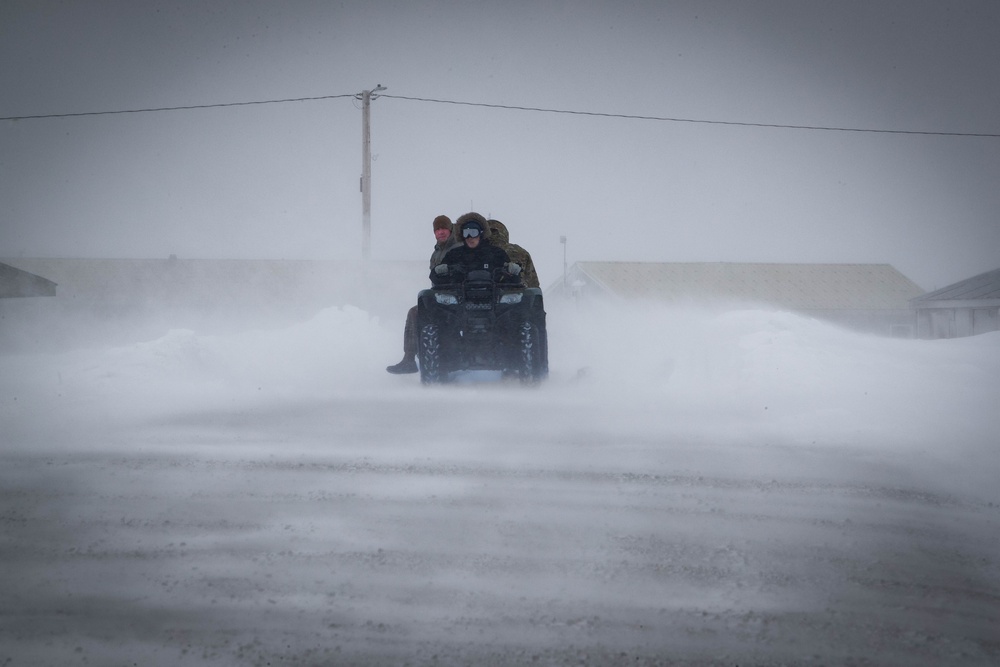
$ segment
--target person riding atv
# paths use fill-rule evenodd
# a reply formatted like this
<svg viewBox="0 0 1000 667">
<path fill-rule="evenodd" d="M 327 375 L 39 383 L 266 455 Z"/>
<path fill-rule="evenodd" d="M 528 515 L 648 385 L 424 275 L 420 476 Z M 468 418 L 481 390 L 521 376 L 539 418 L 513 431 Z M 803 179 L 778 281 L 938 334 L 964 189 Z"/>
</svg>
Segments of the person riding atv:
<svg viewBox="0 0 1000 667">
<path fill-rule="evenodd" d="M 486 219 L 478 213 L 471 212 L 457 218 L 455 225 L 455 235 L 462 244 L 452 249 L 446 254 L 441 263 L 431 270 L 430 278 L 433 284 L 438 285 L 456 282 L 456 277 L 467 274 L 470 270 L 479 269 L 490 271 L 502 269 L 501 280 L 505 282 L 520 282 L 517 277 L 521 269 L 517 264 L 511 265 L 510 259 L 504 250 L 492 244 L 490 238 L 490 230 Z"/>
<path fill-rule="evenodd" d="M 478 213 L 470 212 L 456 220 L 456 235 L 464 241 L 463 245 L 449 251 L 442 263 L 431 271 L 432 289 L 423 291 L 418 295 L 417 329 L 419 338 L 418 355 L 422 383 L 446 382 L 451 372 L 463 370 L 499 370 L 507 374 L 516 374 L 524 384 L 535 383 L 547 374 L 547 351 L 544 308 L 540 288 L 524 288 L 518 277 L 521 267 L 511 262 L 503 250 L 490 244 L 487 220 Z"/>
</svg>

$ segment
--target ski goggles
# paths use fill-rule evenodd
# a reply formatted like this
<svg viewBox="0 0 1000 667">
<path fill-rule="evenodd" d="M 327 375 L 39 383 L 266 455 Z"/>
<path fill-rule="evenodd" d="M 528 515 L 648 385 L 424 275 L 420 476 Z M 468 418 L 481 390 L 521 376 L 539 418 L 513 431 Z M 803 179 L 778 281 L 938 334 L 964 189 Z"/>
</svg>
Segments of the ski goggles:
<svg viewBox="0 0 1000 667">
<path fill-rule="evenodd" d="M 464 238 L 475 238 L 479 236 L 483 232 L 477 227 L 463 227 L 462 234 Z"/>
</svg>

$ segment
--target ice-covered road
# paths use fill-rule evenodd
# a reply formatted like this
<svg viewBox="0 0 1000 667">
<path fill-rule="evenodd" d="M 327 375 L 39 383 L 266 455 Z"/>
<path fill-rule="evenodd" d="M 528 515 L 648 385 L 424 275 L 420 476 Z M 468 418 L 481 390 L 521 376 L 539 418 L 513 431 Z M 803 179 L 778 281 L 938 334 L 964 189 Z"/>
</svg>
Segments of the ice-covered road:
<svg viewBox="0 0 1000 667">
<path fill-rule="evenodd" d="M 5 423 L 0 468 L 0 665 L 646 664 L 993 665 L 1000 660 L 1000 492 L 996 491 L 1000 339 L 993 335 L 958 341 L 901 341 L 858 336 L 788 315 L 755 311 L 719 313 L 632 312 L 591 320 L 577 312 L 550 319 L 553 378 L 537 391 L 486 383 L 423 389 L 415 377 L 391 377 L 380 370 L 396 352 L 399 322 L 381 324 L 359 311 L 337 309 L 295 328 L 218 337 L 179 332 L 131 347 L 0 357 L 0 415 Z"/>
</svg>

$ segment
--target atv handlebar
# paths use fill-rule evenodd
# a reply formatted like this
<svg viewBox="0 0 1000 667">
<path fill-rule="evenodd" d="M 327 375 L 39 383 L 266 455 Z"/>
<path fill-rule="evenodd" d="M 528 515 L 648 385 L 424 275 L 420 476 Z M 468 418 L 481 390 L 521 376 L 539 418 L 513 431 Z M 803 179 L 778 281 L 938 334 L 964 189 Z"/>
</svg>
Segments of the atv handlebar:
<svg viewBox="0 0 1000 667">
<path fill-rule="evenodd" d="M 476 282 L 502 284 L 510 286 L 521 285 L 520 277 L 516 274 L 509 273 L 500 267 L 492 269 L 478 269 L 468 270 L 462 265 L 439 264 L 435 266 L 432 275 L 432 281 L 438 286 L 456 285 L 468 282 Z"/>
</svg>

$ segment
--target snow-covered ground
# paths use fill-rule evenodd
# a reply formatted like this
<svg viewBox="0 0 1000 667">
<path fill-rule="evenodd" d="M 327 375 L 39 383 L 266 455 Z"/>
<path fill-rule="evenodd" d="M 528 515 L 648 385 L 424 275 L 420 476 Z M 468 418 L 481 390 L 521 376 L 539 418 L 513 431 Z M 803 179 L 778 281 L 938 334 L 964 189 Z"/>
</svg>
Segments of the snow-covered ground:
<svg viewBox="0 0 1000 667">
<path fill-rule="evenodd" d="M 522 389 L 487 374 L 443 387 L 422 387 L 417 376 L 389 376 L 383 367 L 398 360 L 403 316 L 389 321 L 348 305 L 282 328 L 217 336 L 175 329 L 153 340 L 123 346 L 0 356 L 0 665 L 652 664 L 997 665 L 1000 653 L 1000 333 L 949 341 L 900 340 L 859 335 L 786 313 L 747 309 L 699 310 L 642 305 L 577 308 L 549 303 L 550 379 L 540 388 Z"/>
</svg>

